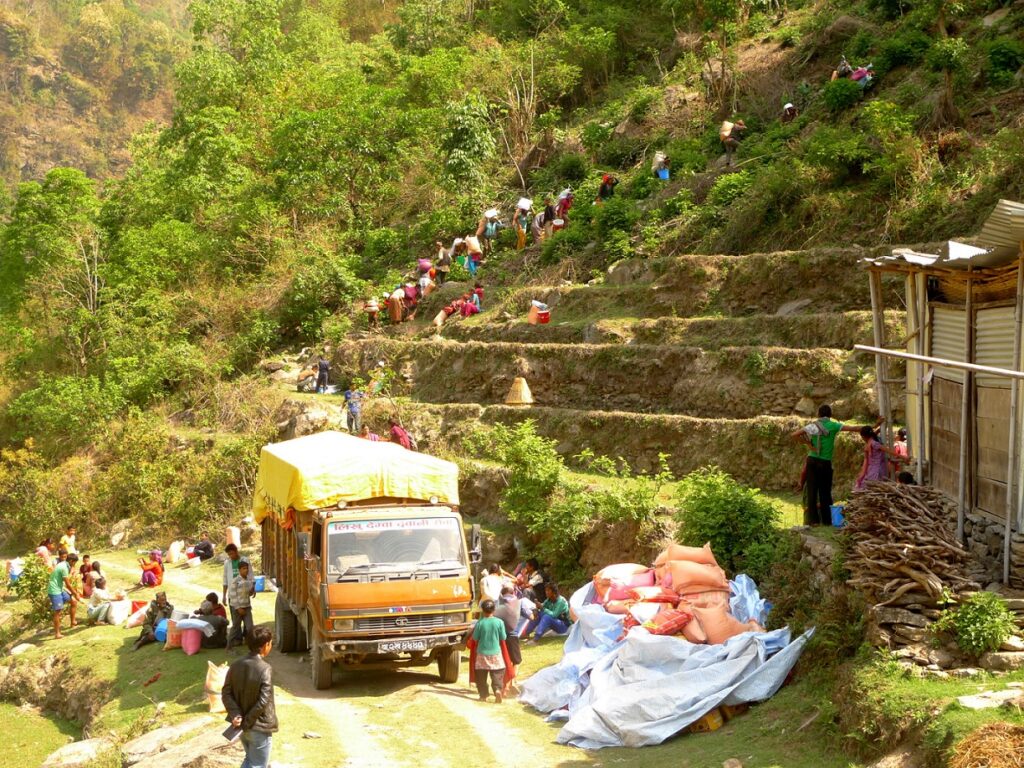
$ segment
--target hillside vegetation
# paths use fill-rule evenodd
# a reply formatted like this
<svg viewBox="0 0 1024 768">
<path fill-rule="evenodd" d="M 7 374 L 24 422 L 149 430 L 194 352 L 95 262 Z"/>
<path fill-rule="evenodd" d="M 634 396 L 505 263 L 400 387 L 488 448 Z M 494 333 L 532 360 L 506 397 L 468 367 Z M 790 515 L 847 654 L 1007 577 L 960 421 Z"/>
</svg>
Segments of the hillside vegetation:
<svg viewBox="0 0 1024 768">
<path fill-rule="evenodd" d="M 255 364 L 273 350 L 310 344 L 344 345 L 360 319 L 361 298 L 392 286 L 414 258 L 474 226 L 481 210 L 497 202 L 506 212 L 524 191 L 536 200 L 570 183 L 578 190 L 571 226 L 519 260 L 499 253 L 485 277 L 493 287 L 568 278 L 582 284 L 623 258 L 936 240 L 970 234 L 998 197 L 1020 197 L 1023 183 L 1022 7 L 994 2 L 794 2 L 785 7 L 735 0 L 713 3 L 569 0 L 539 3 L 415 0 L 395 5 L 359 0 L 194 0 L 187 9 L 172 3 L 13 4 L 0 12 L 5 110 L 37 120 L 45 104 L 59 118 L 75 87 L 92 94 L 85 113 L 128 127 L 127 113 L 159 115 L 173 70 L 174 100 L 169 121 L 135 133 L 123 175 L 85 160 L 18 184 L 3 201 L 0 260 L 4 387 L 0 495 L 12 533 L 22 542 L 73 518 L 84 531 L 129 514 L 170 529 L 236 516 L 247 507 L 257 446 L 276 433 L 283 394 L 256 372 Z M 723 168 L 717 131 L 723 116 L 743 117 L 749 127 L 735 168 Z M 872 61 L 879 81 L 866 93 L 848 80 L 829 84 L 829 74 L 843 53 L 855 64 Z M 601 207 L 589 205 L 604 172 L 622 178 L 616 197 Z M 674 176 L 666 185 L 648 171 L 654 150 L 669 152 Z M 39 86 L 32 68 L 51 61 L 57 86 Z M 744 353 L 749 377 L 757 382 L 765 360 Z M 175 30 L 189 18 L 192 46 L 178 44 Z M 791 124 L 778 119 L 787 100 L 802 110 Z"/>
</svg>

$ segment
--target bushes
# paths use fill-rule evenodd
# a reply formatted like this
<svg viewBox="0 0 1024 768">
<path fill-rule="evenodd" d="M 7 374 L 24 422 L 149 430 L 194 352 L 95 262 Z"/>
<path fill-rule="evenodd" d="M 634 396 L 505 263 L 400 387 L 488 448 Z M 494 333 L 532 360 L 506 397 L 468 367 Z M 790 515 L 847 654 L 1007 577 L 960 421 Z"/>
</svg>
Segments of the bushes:
<svg viewBox="0 0 1024 768">
<path fill-rule="evenodd" d="M 43 624 L 49 620 L 52 613 L 48 593 L 48 584 L 50 573 L 41 559 L 34 552 L 24 555 L 24 567 L 19 579 L 12 585 L 12 590 L 18 598 L 27 601 L 30 605 L 29 621 L 35 624 Z M 80 620 L 85 618 L 80 616 Z"/>
<path fill-rule="evenodd" d="M 634 204 L 629 200 L 621 196 L 615 196 L 598 206 L 594 218 L 594 224 L 597 234 L 604 239 L 609 238 L 616 231 L 629 233 L 639 217 L 639 212 Z"/>
<path fill-rule="evenodd" d="M 920 62 L 933 44 L 930 36 L 918 30 L 909 30 L 886 40 L 882 45 L 876 66 L 878 74 L 884 74 L 900 66 L 911 66 Z"/>
<path fill-rule="evenodd" d="M 714 206 L 721 207 L 727 206 L 747 192 L 753 180 L 752 174 L 747 170 L 724 175 L 717 178 L 708 193 L 707 202 Z"/>
<path fill-rule="evenodd" d="M 584 180 L 587 176 L 589 172 L 589 163 L 586 157 L 578 153 L 566 153 L 559 156 L 552 166 L 555 172 L 555 178 L 561 181 L 573 183 L 577 183 Z"/>
<path fill-rule="evenodd" d="M 825 105 L 832 113 L 839 113 L 845 111 L 861 100 L 864 91 L 857 82 L 846 78 L 841 78 L 828 83 L 823 92 L 822 98 Z"/>
<path fill-rule="evenodd" d="M 780 514 L 775 505 L 758 490 L 743 486 L 729 475 L 716 467 L 705 467 L 686 476 L 678 486 L 675 499 L 678 507 L 676 519 L 680 526 L 680 542 L 697 547 L 709 541 L 720 565 L 731 573 L 746 571 L 756 582 L 766 575 L 774 556 L 773 551 L 778 535 L 776 527 Z"/>
<path fill-rule="evenodd" d="M 305 341 L 314 342 L 319 339 L 324 322 L 332 313 L 344 308 L 362 294 L 364 287 L 363 283 L 355 277 L 345 258 L 335 255 L 329 256 L 315 255 L 297 266 L 290 285 L 282 300 L 281 321 L 282 331 L 287 334 L 293 334 Z"/>
<path fill-rule="evenodd" d="M 1024 43 L 1016 39 L 1004 36 L 995 39 L 984 46 L 985 56 L 985 71 L 988 82 L 997 87 L 1005 87 L 1012 84 L 1016 73 L 1024 64 Z"/>
<path fill-rule="evenodd" d="M 82 445 L 101 430 L 106 423 L 123 409 L 126 403 L 120 388 L 105 384 L 95 376 L 59 376 L 44 378 L 41 384 L 19 395 L 10 405 L 7 412 L 13 426 L 16 440 L 34 435 L 42 448 L 55 452 L 68 451 Z"/>
<path fill-rule="evenodd" d="M 845 128 L 835 128 L 824 126 L 813 132 L 804 145 L 804 159 L 810 164 L 830 171 L 841 179 L 851 175 L 860 175 L 873 154 L 862 134 Z"/>
<path fill-rule="evenodd" d="M 541 261 L 545 264 L 554 264 L 565 258 L 575 255 L 584 249 L 590 240 L 587 228 L 574 221 L 574 225 L 555 233 L 543 241 L 541 255 Z"/>
<path fill-rule="evenodd" d="M 958 646 L 964 651 L 976 657 L 986 652 L 996 651 L 1005 640 L 1017 630 L 1013 615 L 999 596 L 989 592 L 980 592 L 970 596 L 965 602 L 954 609 L 946 609 L 933 626 L 934 630 L 951 632 L 954 636 Z"/>
</svg>

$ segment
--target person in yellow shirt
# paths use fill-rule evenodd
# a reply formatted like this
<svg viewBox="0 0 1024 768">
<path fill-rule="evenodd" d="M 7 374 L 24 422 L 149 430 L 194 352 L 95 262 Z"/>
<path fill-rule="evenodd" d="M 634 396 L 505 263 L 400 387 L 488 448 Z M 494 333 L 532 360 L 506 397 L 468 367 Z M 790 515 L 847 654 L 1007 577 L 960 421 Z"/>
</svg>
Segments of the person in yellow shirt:
<svg viewBox="0 0 1024 768">
<path fill-rule="evenodd" d="M 66 527 L 66 532 L 61 538 L 59 542 L 60 547 L 65 549 L 68 554 L 77 554 L 78 552 L 76 545 L 76 529 L 74 525 L 70 525 Z"/>
</svg>

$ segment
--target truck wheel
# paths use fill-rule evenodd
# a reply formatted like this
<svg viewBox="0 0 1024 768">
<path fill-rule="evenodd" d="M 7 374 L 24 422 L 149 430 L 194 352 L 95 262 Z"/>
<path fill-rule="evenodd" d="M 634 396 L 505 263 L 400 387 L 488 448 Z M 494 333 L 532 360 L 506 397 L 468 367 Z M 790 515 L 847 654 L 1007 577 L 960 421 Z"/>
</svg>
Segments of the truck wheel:
<svg viewBox="0 0 1024 768">
<path fill-rule="evenodd" d="M 332 684 L 332 678 L 333 664 L 331 660 L 322 658 L 321 644 L 313 641 L 311 657 L 312 677 L 314 688 L 318 690 L 324 690 L 330 688 Z"/>
<path fill-rule="evenodd" d="M 457 683 L 460 674 L 461 656 L 459 649 L 455 648 L 451 648 L 438 656 L 438 666 L 441 683 Z"/>
<path fill-rule="evenodd" d="M 275 639 L 278 650 L 282 653 L 288 653 L 296 651 L 298 630 L 298 619 L 287 604 L 281 593 L 278 593 L 275 603 Z"/>
</svg>

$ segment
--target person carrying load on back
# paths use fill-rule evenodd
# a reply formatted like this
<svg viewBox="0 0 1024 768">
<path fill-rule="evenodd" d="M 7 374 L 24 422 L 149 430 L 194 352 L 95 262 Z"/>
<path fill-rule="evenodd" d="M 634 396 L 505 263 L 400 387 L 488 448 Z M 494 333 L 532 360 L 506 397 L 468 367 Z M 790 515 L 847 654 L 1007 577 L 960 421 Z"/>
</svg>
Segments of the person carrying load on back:
<svg viewBox="0 0 1024 768">
<path fill-rule="evenodd" d="M 729 121 L 723 121 L 719 132 L 720 139 L 725 148 L 726 154 L 726 166 L 732 166 L 733 156 L 740 142 L 740 134 L 747 129 L 743 120 L 738 120 L 734 123 Z"/>
<path fill-rule="evenodd" d="M 657 151 L 654 156 L 651 167 L 652 173 L 655 177 L 667 179 L 670 162 L 668 156 L 662 151 Z"/>
<path fill-rule="evenodd" d="M 568 212 L 574 201 L 574 192 L 571 187 L 567 187 L 559 193 L 559 197 L 555 206 L 555 218 L 561 220 L 563 229 L 568 223 Z"/>
<path fill-rule="evenodd" d="M 467 253 L 466 260 L 466 266 L 471 277 L 475 277 L 480 264 L 483 258 L 482 246 L 478 237 L 470 236 L 465 239 L 465 244 Z"/>
<path fill-rule="evenodd" d="M 435 273 L 437 285 L 442 285 L 446 282 L 451 266 L 453 257 L 449 251 L 443 247 L 441 241 L 434 244 L 438 248 L 435 267 Z"/>
<path fill-rule="evenodd" d="M 483 256 L 489 256 L 493 249 L 493 241 L 497 238 L 499 230 L 506 226 L 498 218 L 498 209 L 492 208 L 486 211 L 480 220 L 476 231 L 476 235 L 481 244 Z"/>
<path fill-rule="evenodd" d="M 602 177 L 602 182 L 598 190 L 597 197 L 595 201 L 596 204 L 601 204 L 614 195 L 615 186 L 620 182 L 617 178 L 610 174 L 604 174 Z"/>
<path fill-rule="evenodd" d="M 522 250 L 526 247 L 527 234 L 530 228 L 530 211 L 532 208 L 532 201 L 527 198 L 521 198 L 518 203 L 513 218 L 513 225 L 517 240 L 516 245 L 516 250 Z"/>
<path fill-rule="evenodd" d="M 783 107 L 781 118 L 781 123 L 786 124 L 792 122 L 798 115 L 798 111 L 794 104 L 788 101 Z"/>
</svg>

